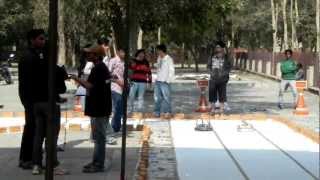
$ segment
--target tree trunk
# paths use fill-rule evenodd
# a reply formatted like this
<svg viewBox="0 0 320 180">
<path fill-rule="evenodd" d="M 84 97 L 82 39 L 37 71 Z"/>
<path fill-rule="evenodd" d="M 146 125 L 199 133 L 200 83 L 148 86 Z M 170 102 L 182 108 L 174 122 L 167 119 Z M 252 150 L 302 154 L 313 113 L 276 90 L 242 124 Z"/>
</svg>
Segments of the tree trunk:
<svg viewBox="0 0 320 180">
<path fill-rule="evenodd" d="M 117 3 L 113 3 L 111 6 L 112 13 L 113 15 L 111 19 L 112 28 L 114 37 L 115 49 L 119 48 L 120 47 L 124 47 L 126 43 L 125 40 L 125 30 L 124 21 L 122 17 L 123 17 L 123 12 L 122 14 L 121 8 Z"/>
<path fill-rule="evenodd" d="M 138 49 L 142 49 L 143 47 L 143 29 L 142 31 L 141 27 L 139 27 L 139 31 L 138 35 L 137 46 Z"/>
<path fill-rule="evenodd" d="M 294 49 L 295 49 L 294 35 L 295 31 L 294 28 L 295 30 L 295 24 L 293 14 L 293 0 L 290 0 L 290 13 L 291 29 L 291 48 Z"/>
<path fill-rule="evenodd" d="M 317 37 L 317 45 L 318 61 L 318 71 L 320 71 L 319 67 L 320 69 L 320 0 L 316 0 L 316 21 Z M 318 85 L 319 86 L 320 86 L 319 77 L 319 75 L 317 78 L 318 82 L 317 81 Z"/>
<path fill-rule="evenodd" d="M 297 19 L 296 11 L 294 9 L 294 7 L 296 4 L 295 5 L 294 0 L 290 0 L 290 10 L 291 26 L 292 32 L 291 37 L 291 41 L 292 49 L 297 49 L 298 47 L 297 36 L 296 32 L 297 22 L 296 17 Z M 295 8 L 296 10 L 296 6 Z M 293 12 L 295 11 L 295 13 Z"/>
<path fill-rule="evenodd" d="M 130 17 L 130 23 L 131 21 L 130 26 L 131 24 L 130 31 L 130 53 L 135 52 L 136 52 L 136 51 L 138 47 L 137 40 L 138 42 L 139 28 L 140 30 L 139 26 L 139 22 L 138 21 L 136 12 L 133 12 L 131 16 Z"/>
<path fill-rule="evenodd" d="M 273 52 L 276 52 L 277 44 L 277 34 L 278 30 L 277 25 L 276 9 L 275 7 L 274 0 L 271 0 L 271 4 L 272 16 L 272 21 L 273 37 Z"/>
<path fill-rule="evenodd" d="M 316 21 L 317 37 L 317 51 L 320 55 L 320 0 L 316 0 Z M 320 64 L 320 60 L 319 58 L 319 62 Z"/>
<path fill-rule="evenodd" d="M 300 21 L 299 16 L 299 11 L 298 0 L 295 0 L 295 15 L 296 27 Z"/>
<path fill-rule="evenodd" d="M 58 64 L 61 65 L 65 65 L 66 63 L 66 41 L 64 27 L 64 1 L 60 1 L 59 4 L 59 9 L 58 26 Z"/>
<path fill-rule="evenodd" d="M 284 22 L 283 21 L 284 25 L 284 35 L 283 39 L 284 41 L 283 45 L 284 49 L 288 49 L 288 30 L 287 15 L 287 0 L 283 0 L 282 5 L 283 20 Z"/>
<path fill-rule="evenodd" d="M 190 50 L 192 56 L 194 60 L 195 66 L 195 72 L 199 72 L 199 55 L 198 51 L 196 47 L 191 47 Z"/>
<path fill-rule="evenodd" d="M 74 40 L 70 38 L 67 38 L 66 41 L 66 58 L 70 61 L 66 62 L 66 66 L 67 65 L 71 67 L 75 67 L 76 65 L 76 58 Z"/>
<path fill-rule="evenodd" d="M 158 44 L 161 44 L 161 27 L 159 27 L 158 30 Z"/>
<path fill-rule="evenodd" d="M 185 43 L 183 43 L 182 46 L 182 54 L 181 52 L 182 56 L 181 67 L 183 69 L 184 68 L 185 58 Z"/>
<path fill-rule="evenodd" d="M 275 4 L 274 0 L 271 0 L 272 19 L 273 38 L 273 47 L 272 62 L 271 71 L 274 72 L 275 62 L 275 54 L 278 50 L 278 40 L 277 36 L 278 30 L 278 12 L 279 12 L 278 8 L 278 4 Z"/>
<path fill-rule="evenodd" d="M 295 0 L 295 18 L 296 32 L 296 36 L 297 40 L 296 38 L 297 47 L 300 48 L 303 46 L 300 46 L 300 42 L 298 41 L 297 32 L 297 28 L 300 22 L 299 11 L 299 7 L 298 0 Z"/>
</svg>

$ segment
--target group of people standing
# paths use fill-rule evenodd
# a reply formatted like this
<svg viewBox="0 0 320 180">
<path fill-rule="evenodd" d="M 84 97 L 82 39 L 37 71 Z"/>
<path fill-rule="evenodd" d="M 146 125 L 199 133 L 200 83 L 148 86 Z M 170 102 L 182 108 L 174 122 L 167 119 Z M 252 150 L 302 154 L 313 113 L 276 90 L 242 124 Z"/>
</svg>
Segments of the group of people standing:
<svg viewBox="0 0 320 180">
<path fill-rule="evenodd" d="M 92 161 L 83 167 L 83 172 L 88 173 L 102 172 L 105 168 L 105 147 L 107 140 L 107 135 L 108 131 L 115 133 L 121 132 L 123 113 L 123 93 L 129 93 L 128 106 L 129 113 L 137 111 L 144 112 L 144 95 L 147 87 L 154 83 L 154 99 L 155 103 L 153 112 L 155 117 L 159 117 L 163 114 L 168 117 L 172 115 L 171 94 L 171 84 L 174 80 L 175 74 L 175 69 L 173 60 L 167 52 L 167 47 L 162 44 L 156 47 L 157 53 L 156 76 L 153 81 L 152 76 L 151 67 L 145 50 L 141 49 L 136 52 L 129 65 L 129 79 L 130 83 L 129 92 L 126 92 L 124 81 L 125 61 L 126 53 L 121 47 L 117 49 L 115 55 L 111 58 L 110 51 L 107 40 L 102 40 L 97 45 L 89 46 L 83 49 L 84 55 L 84 59 L 81 64 L 78 75 L 69 75 L 64 68 L 56 65 L 55 74 L 56 85 L 55 90 L 56 94 L 55 117 L 52 127 L 55 133 L 54 140 L 56 146 L 60 128 L 60 104 L 66 101 L 59 95 L 66 92 L 65 80 L 72 79 L 76 82 L 84 89 L 85 103 L 84 113 L 91 118 L 92 137 L 94 144 L 94 151 Z M 19 162 L 19 167 L 26 169 L 32 169 L 32 174 L 36 175 L 41 174 L 43 166 L 42 161 L 42 148 L 44 140 L 46 137 L 46 124 L 49 117 L 48 73 L 48 55 L 46 47 L 45 32 L 41 29 L 33 29 L 27 35 L 29 46 L 19 64 L 19 95 L 22 103 L 25 109 L 25 124 L 22 138 Z M 212 113 L 224 113 L 225 105 L 227 101 L 227 85 L 231 68 L 231 63 L 224 43 L 218 43 L 213 47 L 213 52 L 208 61 L 207 67 L 210 75 L 209 86 L 209 98 Z M 289 86 L 293 91 L 294 100 L 296 101 L 296 95 L 295 80 L 300 79 L 304 76 L 301 65 L 296 65 L 292 58 L 292 50 L 285 50 L 286 59 L 281 62 L 282 82 L 281 80 L 279 95 L 279 108 L 282 108 L 283 93 Z M 57 150 L 55 145 L 54 152 L 54 166 L 55 174 L 66 174 L 67 171 L 59 167 L 59 162 L 57 156 Z M 137 106 L 133 105 L 137 96 Z M 111 123 L 108 120 L 113 113 Z M 219 101 L 219 108 L 215 105 Z"/>
<path fill-rule="evenodd" d="M 117 133 L 121 131 L 123 113 L 123 100 L 122 95 L 127 88 L 124 88 L 124 60 L 126 56 L 125 51 L 121 48 L 117 49 L 115 55 L 111 58 L 107 41 L 101 41 L 95 45 L 87 47 L 83 49 L 85 59 L 81 64 L 78 75 L 74 75 L 68 74 L 64 68 L 57 65 L 55 70 L 56 88 L 56 100 L 54 126 L 54 144 L 57 145 L 58 138 L 60 127 L 60 103 L 67 101 L 59 96 L 66 92 L 65 80 L 72 79 L 83 88 L 85 98 L 84 109 L 85 115 L 89 116 L 91 121 L 91 137 L 94 143 L 94 149 L 92 161 L 83 167 L 83 173 L 89 173 L 102 172 L 105 168 L 105 147 L 107 140 L 106 136 L 108 132 Z M 22 169 L 32 169 L 32 174 L 36 175 L 41 174 L 43 169 L 42 158 L 43 151 L 42 149 L 43 143 L 46 138 L 46 124 L 49 118 L 48 71 L 48 55 L 46 47 L 45 31 L 41 29 L 33 29 L 28 33 L 28 37 L 29 46 L 19 64 L 19 95 L 22 103 L 25 109 L 25 123 L 20 152 L 19 165 Z M 174 66 L 172 58 L 167 53 L 166 45 L 158 45 L 156 49 L 158 54 L 157 67 L 157 77 L 155 81 L 155 106 L 154 113 L 158 118 L 161 113 L 172 114 L 170 84 L 174 78 Z M 143 112 L 144 106 L 144 94 L 147 86 L 152 83 L 152 76 L 150 64 L 146 58 L 146 51 L 142 49 L 136 52 L 135 56 L 130 63 L 129 70 L 130 87 L 129 90 L 129 110 Z M 60 176 L 69 172 L 59 166 L 59 162 L 57 156 L 57 146 L 54 146 L 54 173 Z M 134 109 L 134 102 L 138 93 L 138 104 L 137 109 Z M 111 123 L 108 122 L 112 113 L 112 118 Z"/>
<path fill-rule="evenodd" d="M 117 134 L 121 132 L 123 113 L 123 99 L 122 94 L 126 93 L 124 85 L 124 71 L 125 65 L 124 61 L 126 56 L 125 52 L 122 48 L 118 48 L 113 58 L 106 58 L 106 49 L 99 45 L 95 45 L 84 49 L 88 62 L 93 62 L 93 67 L 87 79 L 80 78 L 74 75 L 70 77 L 86 89 L 85 104 L 85 115 L 91 117 L 91 125 L 92 137 L 94 144 L 94 152 L 92 161 L 83 167 L 83 172 L 88 173 L 102 172 L 105 168 L 105 146 L 108 141 L 106 137 L 107 133 Z M 143 112 L 144 104 L 144 95 L 147 84 L 152 84 L 152 76 L 150 64 L 146 58 L 146 50 L 140 49 L 135 54 L 135 56 L 130 63 L 129 70 L 130 87 L 129 88 L 129 102 L 128 104 L 130 113 L 134 111 L 134 101 L 138 93 L 138 102 L 137 111 Z M 161 109 L 161 105 L 164 101 L 163 113 L 172 113 L 171 105 L 170 84 L 174 77 L 174 67 L 172 59 L 166 52 L 166 45 L 157 45 L 158 61 L 157 75 L 155 89 L 155 114 L 160 117 Z M 111 127 L 110 129 L 109 120 L 112 111 Z"/>
</svg>

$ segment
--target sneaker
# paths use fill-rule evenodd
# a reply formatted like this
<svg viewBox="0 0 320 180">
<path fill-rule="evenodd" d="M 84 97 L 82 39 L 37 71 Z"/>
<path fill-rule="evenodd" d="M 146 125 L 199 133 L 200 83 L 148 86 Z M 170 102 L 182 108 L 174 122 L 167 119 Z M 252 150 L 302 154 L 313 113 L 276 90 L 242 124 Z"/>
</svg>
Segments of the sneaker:
<svg viewBox="0 0 320 180">
<path fill-rule="evenodd" d="M 83 165 L 83 169 L 87 169 L 94 165 L 94 164 L 95 163 L 91 162 L 89 163 L 84 166 Z"/>
<path fill-rule="evenodd" d="M 54 168 L 54 175 L 65 175 L 70 174 L 69 171 L 66 170 L 58 167 Z"/>
<path fill-rule="evenodd" d="M 210 113 L 213 115 L 214 115 L 216 110 L 215 107 L 216 109 L 215 103 L 212 103 L 211 105 L 211 109 Z"/>
<path fill-rule="evenodd" d="M 91 164 L 93 165 L 86 167 L 88 168 L 83 168 L 82 172 L 85 173 L 91 173 L 104 172 L 104 166 L 97 165 L 95 164 Z"/>
<path fill-rule="evenodd" d="M 278 103 L 278 107 L 279 109 L 283 109 L 283 108 L 282 104 Z"/>
<path fill-rule="evenodd" d="M 215 107 L 215 108 L 219 108 L 220 106 L 220 102 L 218 101 L 215 103 L 213 103 Z"/>
<path fill-rule="evenodd" d="M 224 115 L 224 108 L 222 108 L 220 107 L 219 111 L 219 115 Z"/>
<path fill-rule="evenodd" d="M 224 103 L 224 110 L 227 111 L 231 111 L 231 110 L 230 106 L 226 103 Z"/>
<path fill-rule="evenodd" d="M 33 168 L 33 164 L 32 161 L 25 161 L 27 162 L 21 161 L 18 166 L 23 169 L 28 170 Z"/>
<path fill-rule="evenodd" d="M 64 152 L 66 150 L 61 146 L 57 146 L 56 150 L 59 152 Z"/>
<path fill-rule="evenodd" d="M 172 114 L 170 113 L 165 113 L 164 116 L 165 119 L 171 119 L 172 118 Z"/>
<path fill-rule="evenodd" d="M 112 166 L 111 159 L 109 162 L 109 160 L 105 162 L 105 171 L 109 171 L 111 168 L 111 164 Z"/>
<path fill-rule="evenodd" d="M 153 116 L 156 118 L 160 118 L 160 114 L 158 113 L 153 113 Z"/>
<path fill-rule="evenodd" d="M 117 139 L 116 139 L 113 137 L 107 137 L 106 143 L 109 145 L 116 145 L 117 143 Z"/>
<path fill-rule="evenodd" d="M 40 166 L 36 165 L 34 165 L 32 170 L 32 174 L 35 175 L 40 175 L 42 172 L 42 170 Z"/>
</svg>

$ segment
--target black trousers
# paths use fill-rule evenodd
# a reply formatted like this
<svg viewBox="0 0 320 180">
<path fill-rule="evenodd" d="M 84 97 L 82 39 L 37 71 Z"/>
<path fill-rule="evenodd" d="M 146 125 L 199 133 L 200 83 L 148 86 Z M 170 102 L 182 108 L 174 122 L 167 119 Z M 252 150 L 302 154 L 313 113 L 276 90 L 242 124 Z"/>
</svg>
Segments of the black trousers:
<svg viewBox="0 0 320 180">
<path fill-rule="evenodd" d="M 33 164 L 36 165 L 42 166 L 42 158 L 43 160 L 42 152 L 42 148 L 44 140 L 46 137 L 47 127 L 47 123 L 49 107 L 48 103 L 44 102 L 45 103 L 39 102 L 41 103 L 35 103 L 34 108 L 35 120 L 36 124 L 34 140 L 33 149 Z M 53 123 L 54 137 L 54 143 L 53 141 L 54 147 L 53 145 L 54 151 L 54 166 L 57 166 L 59 163 L 57 157 L 57 152 L 56 147 L 59 133 L 60 129 L 60 106 L 56 104 L 55 110 L 55 114 L 56 118 Z M 46 152 L 48 147 L 46 144 Z"/>
<path fill-rule="evenodd" d="M 35 122 L 34 109 L 34 105 L 32 104 L 24 104 L 25 112 L 25 123 L 23 131 L 21 144 L 19 161 L 22 162 L 27 162 L 32 161 L 33 145 L 34 141 L 35 129 Z"/>
<path fill-rule="evenodd" d="M 227 82 L 219 82 L 211 80 L 209 82 L 209 102 L 213 103 L 217 102 L 217 100 L 222 103 L 226 102 L 227 100 L 226 90 Z"/>
</svg>

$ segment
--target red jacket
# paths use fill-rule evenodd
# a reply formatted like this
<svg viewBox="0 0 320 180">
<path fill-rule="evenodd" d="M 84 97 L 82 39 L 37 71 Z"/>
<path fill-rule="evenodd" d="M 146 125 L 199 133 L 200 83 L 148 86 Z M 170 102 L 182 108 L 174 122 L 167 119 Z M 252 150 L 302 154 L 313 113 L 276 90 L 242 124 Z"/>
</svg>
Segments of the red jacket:
<svg viewBox="0 0 320 180">
<path fill-rule="evenodd" d="M 131 80 L 131 81 L 136 82 L 151 83 L 152 81 L 152 75 L 150 66 L 148 61 L 146 60 L 141 61 L 133 60 L 134 63 L 131 64 L 129 68 L 129 69 L 131 72 L 129 76 Z"/>
</svg>

